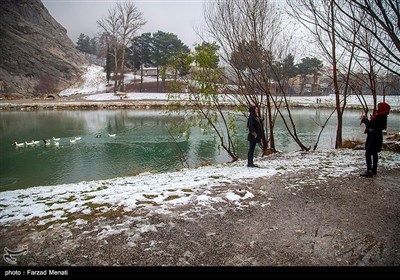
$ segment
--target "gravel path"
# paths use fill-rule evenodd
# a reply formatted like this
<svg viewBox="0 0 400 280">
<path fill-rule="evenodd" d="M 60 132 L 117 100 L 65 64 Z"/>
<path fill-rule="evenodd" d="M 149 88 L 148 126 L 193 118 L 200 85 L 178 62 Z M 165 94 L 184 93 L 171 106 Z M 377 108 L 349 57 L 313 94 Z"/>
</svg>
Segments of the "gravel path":
<svg viewBox="0 0 400 280">
<path fill-rule="evenodd" d="M 283 175 L 276 175 L 268 179 L 261 178 L 247 185 L 234 186 L 227 185 L 212 189 L 214 196 L 228 188 L 235 188 L 239 196 L 243 189 L 251 191 L 254 196 L 237 203 L 219 201 L 211 205 L 192 204 L 176 207 L 168 214 L 157 212 L 157 206 L 137 209 L 131 212 L 117 211 L 100 213 L 87 219 L 87 224 L 68 223 L 56 224 L 46 227 L 37 225 L 37 220 L 4 226 L 0 230 L 0 248 L 15 249 L 25 244 L 29 247 L 28 253 L 15 256 L 17 265 L 26 266 L 400 266 L 400 168 L 389 170 L 381 170 L 376 178 L 363 178 L 356 174 L 345 177 L 331 178 L 322 183 L 313 183 L 318 174 L 304 170 Z M 2 265 L 9 266 L 3 259 Z"/>
</svg>

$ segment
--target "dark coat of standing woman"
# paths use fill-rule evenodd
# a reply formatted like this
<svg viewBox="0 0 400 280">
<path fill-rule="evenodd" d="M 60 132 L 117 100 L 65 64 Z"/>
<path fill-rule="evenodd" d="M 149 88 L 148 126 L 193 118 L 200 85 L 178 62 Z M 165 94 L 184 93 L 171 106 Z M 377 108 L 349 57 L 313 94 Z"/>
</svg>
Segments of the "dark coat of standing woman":
<svg viewBox="0 0 400 280">
<path fill-rule="evenodd" d="M 386 129 L 387 125 L 387 117 L 390 111 L 390 107 L 387 103 L 383 102 L 378 104 L 378 108 L 376 113 L 372 116 L 370 120 L 365 116 L 361 116 L 361 123 L 364 123 L 366 126 L 365 132 L 367 135 L 365 146 L 365 153 L 367 169 L 365 173 L 360 174 L 361 176 L 368 177 L 372 177 L 377 175 L 378 153 L 382 151 L 383 137 L 382 131 Z"/>
<path fill-rule="evenodd" d="M 247 166 L 250 167 L 257 167 L 254 163 L 253 161 L 256 144 L 261 142 L 262 132 L 261 122 L 260 121 L 258 112 L 258 108 L 254 106 L 252 106 L 248 109 L 250 114 L 248 118 L 247 126 L 249 133 L 248 131 L 248 136 L 247 138 L 249 142 L 248 158 L 248 162 Z"/>
</svg>

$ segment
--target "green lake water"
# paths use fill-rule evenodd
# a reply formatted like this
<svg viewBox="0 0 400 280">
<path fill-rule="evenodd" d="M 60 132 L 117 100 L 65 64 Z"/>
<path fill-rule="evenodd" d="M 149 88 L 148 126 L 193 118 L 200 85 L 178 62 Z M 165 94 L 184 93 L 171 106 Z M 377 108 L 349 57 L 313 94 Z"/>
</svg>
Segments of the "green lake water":
<svg viewBox="0 0 400 280">
<path fill-rule="evenodd" d="M 53 185 L 134 175 L 144 172 L 165 172 L 178 170 L 186 166 L 195 167 L 206 164 L 227 162 L 231 159 L 220 147 L 214 134 L 205 134 L 199 127 L 194 127 L 187 134 L 170 133 L 169 128 L 172 122 L 179 120 L 177 116 L 167 116 L 160 111 L 154 110 L 99 110 L 97 111 L 38 111 L 0 112 L 0 191 L 47 185 Z M 329 115 L 330 110 L 296 109 L 293 113 L 299 135 L 307 145 L 313 145 L 320 128 L 319 124 Z M 343 138 L 364 140 L 363 127 L 359 125 L 359 111 L 345 113 L 343 132 Z M 279 150 L 286 151 L 299 150 L 284 128 L 282 121 L 278 120 L 276 126 L 276 146 Z M 336 129 L 335 115 L 330 121 L 321 136 L 319 148 L 330 148 L 334 146 Z M 237 138 L 239 156 L 246 160 L 247 148 L 247 134 L 245 117 L 238 120 L 239 134 Z M 400 131 L 400 114 L 390 114 L 389 118 L 388 131 Z M 33 140 L 41 140 L 38 145 L 16 148 L 11 144 L 15 141 L 19 143 Z M 59 138 L 59 146 L 55 146 L 53 139 L 48 147 L 44 145 L 43 139 L 50 139 L 54 137 Z M 69 142 L 76 137 L 82 137 L 75 143 Z M 107 134 L 117 134 L 112 138 Z"/>
</svg>

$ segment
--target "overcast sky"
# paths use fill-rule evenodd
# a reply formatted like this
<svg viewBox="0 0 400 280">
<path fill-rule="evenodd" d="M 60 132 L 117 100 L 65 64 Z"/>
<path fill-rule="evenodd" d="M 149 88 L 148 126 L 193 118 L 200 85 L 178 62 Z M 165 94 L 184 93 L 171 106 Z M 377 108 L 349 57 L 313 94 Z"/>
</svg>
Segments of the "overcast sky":
<svg viewBox="0 0 400 280">
<path fill-rule="evenodd" d="M 136 0 L 134 2 L 148 23 L 138 31 L 138 35 L 147 32 L 155 32 L 159 30 L 176 34 L 180 40 L 190 48 L 193 49 L 193 45 L 197 43 L 202 43 L 196 34 L 194 27 L 201 23 L 203 16 L 203 6 L 207 0 Z M 82 33 L 89 36 L 91 38 L 95 36 L 100 30 L 97 25 L 97 20 L 107 16 L 108 10 L 116 5 L 117 0 L 41 0 L 54 19 L 67 29 L 67 33 L 71 40 L 76 44 L 78 36 Z"/>
</svg>

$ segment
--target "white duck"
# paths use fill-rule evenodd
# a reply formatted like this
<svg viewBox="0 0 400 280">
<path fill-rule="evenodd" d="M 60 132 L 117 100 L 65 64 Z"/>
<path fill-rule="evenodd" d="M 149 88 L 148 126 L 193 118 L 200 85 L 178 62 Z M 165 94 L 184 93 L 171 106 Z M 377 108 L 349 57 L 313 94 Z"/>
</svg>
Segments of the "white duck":
<svg viewBox="0 0 400 280">
<path fill-rule="evenodd" d="M 75 139 L 70 139 L 70 141 L 69 139 L 70 143 L 76 143 L 77 140 Z"/>
<path fill-rule="evenodd" d="M 59 141 L 61 139 L 59 138 L 52 137 L 53 141 Z"/>
<path fill-rule="evenodd" d="M 55 141 L 54 144 L 55 146 L 59 146 L 59 142 L 57 141 Z"/>
<path fill-rule="evenodd" d="M 12 144 L 16 147 L 22 147 L 26 144 L 24 143 L 19 143 L 15 142 Z"/>
<path fill-rule="evenodd" d="M 83 138 L 81 137 L 75 137 L 75 140 L 81 140 Z"/>
<path fill-rule="evenodd" d="M 115 137 L 117 135 L 115 134 L 108 134 L 109 137 Z"/>
<path fill-rule="evenodd" d="M 25 141 L 25 145 L 28 146 L 33 146 L 35 144 L 32 140 L 32 142 L 29 142 Z"/>
</svg>

